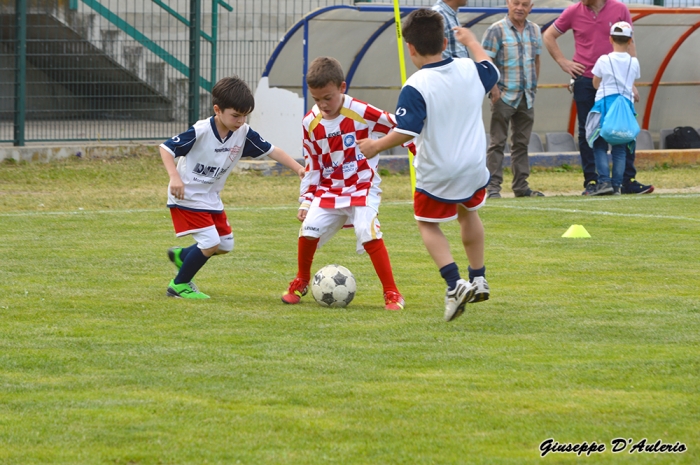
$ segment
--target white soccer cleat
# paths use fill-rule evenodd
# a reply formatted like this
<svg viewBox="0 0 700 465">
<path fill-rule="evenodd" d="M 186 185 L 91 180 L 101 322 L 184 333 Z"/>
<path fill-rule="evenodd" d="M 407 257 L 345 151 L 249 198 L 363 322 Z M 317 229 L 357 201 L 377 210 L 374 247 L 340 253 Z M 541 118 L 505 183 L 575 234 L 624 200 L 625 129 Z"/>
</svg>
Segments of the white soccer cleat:
<svg viewBox="0 0 700 465">
<path fill-rule="evenodd" d="M 456 284 L 455 289 L 446 291 L 445 302 L 445 311 L 444 315 L 445 321 L 449 322 L 460 316 L 464 311 L 471 284 L 463 279 L 459 279 Z"/>
<path fill-rule="evenodd" d="M 470 285 L 469 289 L 467 293 L 467 303 L 475 303 L 485 301 L 489 299 L 490 295 L 490 290 L 487 282 L 484 277 L 478 276 L 480 277 L 474 277 L 472 282 L 468 284 Z"/>
</svg>

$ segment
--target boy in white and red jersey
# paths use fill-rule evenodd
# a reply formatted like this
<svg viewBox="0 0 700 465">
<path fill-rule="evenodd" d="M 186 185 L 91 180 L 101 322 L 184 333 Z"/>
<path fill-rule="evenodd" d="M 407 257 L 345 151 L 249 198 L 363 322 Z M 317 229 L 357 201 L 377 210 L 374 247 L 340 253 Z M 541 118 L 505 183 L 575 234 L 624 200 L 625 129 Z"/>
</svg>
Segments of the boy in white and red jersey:
<svg viewBox="0 0 700 465">
<path fill-rule="evenodd" d="M 409 14 L 403 22 L 403 36 L 408 45 L 411 60 L 419 70 L 408 79 L 401 90 L 396 112 L 397 126 L 385 137 L 378 140 L 367 139 L 358 141 L 362 154 L 371 159 L 379 152 L 416 138 L 414 213 L 423 242 L 447 284 L 444 319 L 451 321 L 463 314 L 466 303 L 486 301 L 491 292 L 485 278 L 484 249 L 484 228 L 477 212 L 485 203 L 489 174 L 486 164 L 486 142 L 481 110 L 484 97 L 498 81 L 499 73 L 472 32 L 465 28 L 455 28 L 455 38 L 468 48 L 471 58 L 441 58 L 446 45 L 440 13 L 427 9 L 419 9 Z M 449 242 L 440 228 L 440 223 L 458 219 L 461 232 L 461 241 L 469 262 L 469 281 L 462 279 L 457 265 L 451 255 Z"/>
<path fill-rule="evenodd" d="M 296 305 L 307 292 L 315 251 L 345 225 L 353 225 L 356 234 L 358 254 L 367 251 L 383 287 L 385 310 L 400 310 L 404 308 L 404 300 L 395 283 L 390 261 L 377 218 L 381 191 L 379 187 L 381 180 L 377 171 L 378 159 L 367 160 L 355 145 L 358 139 L 386 135 L 395 124 L 393 115 L 344 94 L 346 85 L 342 68 L 338 61 L 329 57 L 320 57 L 311 62 L 306 79 L 309 90 L 316 104 L 303 119 L 303 147 L 307 173 L 302 180 L 297 218 L 303 222 L 298 241 L 298 269 L 296 277 L 282 297 L 284 303 Z"/>
<path fill-rule="evenodd" d="M 196 243 L 187 248 L 175 247 L 168 250 L 168 256 L 179 270 L 175 278 L 169 282 L 166 296 L 193 299 L 206 299 L 210 297 L 199 291 L 191 280 L 211 256 L 230 252 L 234 245 L 234 237 L 219 194 L 228 176 L 241 157 L 257 158 L 265 155 L 291 169 L 303 178 L 305 169 L 286 153 L 263 139 L 246 122 L 246 117 L 254 108 L 254 97 L 246 83 L 237 77 L 229 77 L 218 81 L 212 90 L 214 116 L 197 122 L 185 132 L 172 138 L 160 145 L 161 158 L 170 178 L 167 202 L 177 237 L 192 235 Z"/>
</svg>

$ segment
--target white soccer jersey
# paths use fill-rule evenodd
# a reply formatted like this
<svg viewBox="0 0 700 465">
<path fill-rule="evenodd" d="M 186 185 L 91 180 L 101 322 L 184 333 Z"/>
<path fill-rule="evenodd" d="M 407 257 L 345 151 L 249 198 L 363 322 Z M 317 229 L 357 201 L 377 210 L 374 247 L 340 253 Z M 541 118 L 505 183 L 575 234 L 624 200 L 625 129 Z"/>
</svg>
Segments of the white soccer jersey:
<svg viewBox="0 0 700 465">
<path fill-rule="evenodd" d="M 175 157 L 178 158 L 177 169 L 185 186 L 183 199 L 178 199 L 173 196 L 168 188 L 168 207 L 177 207 L 189 210 L 219 213 L 223 211 L 224 207 L 219 195 L 229 174 L 241 157 L 255 158 L 269 154 L 275 147 L 260 137 L 248 124 L 243 124 L 237 131 L 230 131 L 225 139 L 221 140 L 213 117 L 197 122 L 185 132 L 159 145 Z"/>
<path fill-rule="evenodd" d="M 414 161 L 416 176 L 416 190 L 440 201 L 452 203 L 459 203 L 469 200 L 476 191 L 486 186 L 490 176 L 486 164 L 486 140 L 482 117 L 482 103 L 486 94 L 498 82 L 499 74 L 497 68 L 487 61 L 477 63 L 467 58 L 448 59 L 425 65 L 407 80 L 401 91 L 396 112 L 397 127 L 395 131 L 416 137 L 415 142 L 417 152 Z"/>
<path fill-rule="evenodd" d="M 377 209 L 379 205 L 380 184 L 381 180 L 377 172 L 378 156 L 368 160 L 361 153 L 356 143 L 358 139 L 371 138 L 376 139 L 388 133 L 396 124 L 392 115 L 373 106 L 345 95 L 339 116 L 332 120 L 324 119 L 316 104 L 303 119 L 303 146 L 306 165 L 306 174 L 301 183 L 299 202 L 303 204 L 319 206 L 323 208 L 343 208 L 353 206 L 371 206 Z"/>
</svg>

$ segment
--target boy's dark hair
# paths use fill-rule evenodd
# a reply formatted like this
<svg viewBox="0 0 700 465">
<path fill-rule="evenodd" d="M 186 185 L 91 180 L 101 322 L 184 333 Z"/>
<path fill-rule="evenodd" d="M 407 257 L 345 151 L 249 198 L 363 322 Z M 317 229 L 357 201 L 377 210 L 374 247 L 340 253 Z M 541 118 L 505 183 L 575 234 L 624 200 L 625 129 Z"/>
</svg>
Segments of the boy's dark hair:
<svg viewBox="0 0 700 465">
<path fill-rule="evenodd" d="M 230 108 L 242 114 L 248 114 L 253 111 L 255 104 L 254 97 L 251 90 L 243 80 L 236 76 L 231 76 L 219 80 L 212 89 L 212 104 L 217 106 L 223 111 Z"/>
<path fill-rule="evenodd" d="M 613 42 L 623 45 L 624 44 L 628 44 L 631 40 L 631 38 L 629 37 L 624 36 L 612 35 Z M 622 33 L 623 32 L 622 28 L 618 27 L 615 27 L 613 31 L 613 32 L 617 33 L 618 32 Z"/>
<path fill-rule="evenodd" d="M 311 62 L 307 71 L 306 80 L 308 87 L 315 89 L 319 89 L 324 87 L 330 83 L 332 83 L 339 87 L 341 86 L 345 79 L 342 66 L 337 59 L 330 57 L 318 57 Z"/>
<path fill-rule="evenodd" d="M 444 29 L 443 18 L 441 14 L 431 9 L 424 8 L 412 11 L 404 20 L 402 26 L 403 34 L 405 41 L 413 46 L 418 54 L 422 56 L 427 56 L 440 54 L 443 50 L 444 38 Z"/>
</svg>

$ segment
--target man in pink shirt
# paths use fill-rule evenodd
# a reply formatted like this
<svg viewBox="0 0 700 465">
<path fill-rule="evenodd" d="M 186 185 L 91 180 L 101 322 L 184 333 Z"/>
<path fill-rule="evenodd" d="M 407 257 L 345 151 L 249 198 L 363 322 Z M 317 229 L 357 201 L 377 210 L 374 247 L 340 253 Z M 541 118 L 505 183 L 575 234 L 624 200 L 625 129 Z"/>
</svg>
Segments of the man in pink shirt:
<svg viewBox="0 0 700 465">
<path fill-rule="evenodd" d="M 576 103 L 579 129 L 579 147 L 584 177 L 584 195 L 590 195 L 596 191 L 598 178 L 595 166 L 595 161 L 592 148 L 588 145 L 585 135 L 585 123 L 588 115 L 595 102 L 596 91 L 592 83 L 592 69 L 599 56 L 613 52 L 609 37 L 611 25 L 621 21 L 632 23 L 631 15 L 625 4 L 615 0 L 582 0 L 565 9 L 558 19 L 543 33 L 543 42 L 552 57 L 565 73 L 569 74 L 574 79 L 573 96 Z M 622 190 L 622 194 L 643 194 L 653 192 L 654 186 L 644 185 L 636 181 L 636 170 L 634 166 L 634 152 L 627 151 L 626 162 Z M 575 51 L 572 61 L 566 58 L 557 43 L 557 38 L 571 29 L 574 35 Z M 633 56 L 637 56 L 633 41 L 628 52 Z M 635 100 L 639 99 L 635 88 Z"/>
</svg>

